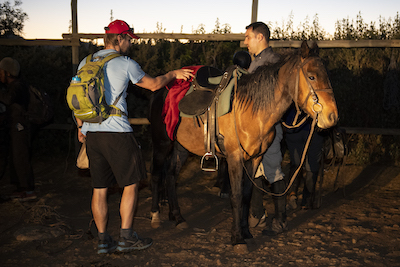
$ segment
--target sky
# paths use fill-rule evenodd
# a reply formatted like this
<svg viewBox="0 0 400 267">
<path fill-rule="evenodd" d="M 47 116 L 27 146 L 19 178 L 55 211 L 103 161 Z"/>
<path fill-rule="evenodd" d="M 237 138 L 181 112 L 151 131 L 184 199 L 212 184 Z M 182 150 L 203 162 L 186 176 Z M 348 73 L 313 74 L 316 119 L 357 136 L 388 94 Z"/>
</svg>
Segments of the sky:
<svg viewBox="0 0 400 267">
<path fill-rule="evenodd" d="M 244 33 L 247 25 L 251 23 L 252 0 L 232 0 L 228 1 L 214 0 L 189 1 L 177 0 L 144 0 L 140 1 L 130 0 L 107 1 L 103 0 L 78 0 L 78 33 L 104 33 L 104 27 L 110 23 L 111 13 L 113 18 L 125 20 L 129 25 L 135 29 L 135 33 L 145 32 L 150 33 L 157 31 L 157 24 L 167 33 L 192 33 L 203 23 L 207 34 L 215 28 L 215 24 L 218 18 L 220 25 L 230 24 L 232 33 Z M 293 15 L 294 27 L 295 29 L 309 17 L 310 24 L 317 13 L 320 25 L 328 34 L 333 35 L 336 21 L 344 19 L 356 20 L 357 15 L 361 12 L 361 16 L 368 25 L 374 20 L 378 26 L 380 16 L 387 20 L 395 17 L 400 10 L 400 0 L 337 0 L 333 1 L 317 0 L 300 1 L 286 0 L 276 1 L 258 0 L 258 9 L 257 20 L 262 21 L 273 27 L 287 23 L 291 14 Z M 68 33 L 71 17 L 71 0 L 22 0 L 20 8 L 29 15 L 23 30 L 23 37 L 27 39 L 62 39 L 62 33 Z M 12 4 L 14 0 L 9 0 Z"/>
</svg>

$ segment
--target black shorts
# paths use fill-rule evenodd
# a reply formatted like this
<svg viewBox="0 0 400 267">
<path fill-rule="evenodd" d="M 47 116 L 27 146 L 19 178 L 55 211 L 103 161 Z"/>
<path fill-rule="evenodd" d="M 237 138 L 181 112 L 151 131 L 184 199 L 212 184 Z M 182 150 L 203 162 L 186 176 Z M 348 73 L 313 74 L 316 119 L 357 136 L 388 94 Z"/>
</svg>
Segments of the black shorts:
<svg viewBox="0 0 400 267">
<path fill-rule="evenodd" d="M 87 152 L 89 160 L 89 166 L 92 178 L 92 184 L 94 188 L 103 188 L 110 187 L 116 181 L 120 187 L 128 186 L 146 178 L 146 172 L 145 165 L 140 148 L 134 137 L 133 133 L 94 132 L 88 132 L 86 138 Z"/>
</svg>

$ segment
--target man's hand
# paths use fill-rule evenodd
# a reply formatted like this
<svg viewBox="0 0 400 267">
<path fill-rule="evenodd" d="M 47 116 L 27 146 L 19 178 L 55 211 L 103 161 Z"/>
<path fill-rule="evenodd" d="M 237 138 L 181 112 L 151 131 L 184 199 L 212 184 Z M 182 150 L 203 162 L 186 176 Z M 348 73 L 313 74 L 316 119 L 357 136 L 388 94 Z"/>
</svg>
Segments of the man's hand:
<svg viewBox="0 0 400 267">
<path fill-rule="evenodd" d="M 83 134 L 82 134 L 81 130 L 83 123 L 83 121 L 75 117 L 76 123 L 78 127 L 78 141 L 82 143 L 85 142 L 86 138 L 87 137 Z"/>
<path fill-rule="evenodd" d="M 189 69 L 179 69 L 174 71 L 176 79 L 178 79 L 189 80 L 189 79 L 194 77 L 193 72 L 193 70 Z"/>
<path fill-rule="evenodd" d="M 82 135 L 81 128 L 78 128 L 78 138 L 79 142 L 83 143 L 86 141 L 86 137 L 83 133 Z"/>
</svg>

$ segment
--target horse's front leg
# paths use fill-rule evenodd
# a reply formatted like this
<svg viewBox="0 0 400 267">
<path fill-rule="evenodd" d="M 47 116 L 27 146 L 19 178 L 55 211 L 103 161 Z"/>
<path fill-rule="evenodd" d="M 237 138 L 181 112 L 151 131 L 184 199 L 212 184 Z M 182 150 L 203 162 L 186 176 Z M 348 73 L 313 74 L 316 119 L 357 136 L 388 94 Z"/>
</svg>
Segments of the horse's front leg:
<svg viewBox="0 0 400 267">
<path fill-rule="evenodd" d="M 151 218 L 151 228 L 158 228 L 161 226 L 160 211 L 160 195 L 164 189 L 163 182 L 166 178 L 165 179 L 166 167 L 166 159 L 170 158 L 170 154 L 172 150 L 172 142 L 171 141 L 167 142 L 153 142 L 152 166 L 151 175 L 151 189 L 152 195 Z"/>
<path fill-rule="evenodd" d="M 247 247 L 243 234 L 241 224 L 241 220 L 243 216 L 243 166 L 240 151 L 237 153 L 229 155 L 227 159 L 228 165 L 229 176 L 231 185 L 231 201 L 233 220 L 232 228 L 231 233 L 231 241 L 234 248 L 235 252 L 242 254 L 248 252 Z"/>
<path fill-rule="evenodd" d="M 154 92 L 151 97 L 150 102 L 149 118 L 151 131 L 152 145 L 152 155 L 151 178 L 152 199 L 151 214 L 152 219 L 151 224 L 152 228 L 157 228 L 161 226 L 160 211 L 160 195 L 162 190 L 164 189 L 163 184 L 165 177 L 167 162 L 173 147 L 173 143 L 170 139 L 167 133 L 162 114 L 164 99 L 167 92 L 165 88 Z"/>
<path fill-rule="evenodd" d="M 190 153 L 181 145 L 176 141 L 175 141 L 170 165 L 169 165 L 166 178 L 166 184 L 167 192 L 169 207 L 169 216 L 170 220 L 176 220 L 176 227 L 182 229 L 188 228 L 186 221 L 181 214 L 179 205 L 178 200 L 176 188 L 176 181 L 180 171 L 182 167 L 185 163 Z"/>
<path fill-rule="evenodd" d="M 248 239 L 253 238 L 252 234 L 250 233 L 248 219 L 250 211 L 250 205 L 252 194 L 253 188 L 253 184 L 255 173 L 261 160 L 261 157 L 246 161 L 245 166 L 243 177 L 243 213 L 241 219 L 241 226 L 243 235 L 245 239 Z"/>
</svg>

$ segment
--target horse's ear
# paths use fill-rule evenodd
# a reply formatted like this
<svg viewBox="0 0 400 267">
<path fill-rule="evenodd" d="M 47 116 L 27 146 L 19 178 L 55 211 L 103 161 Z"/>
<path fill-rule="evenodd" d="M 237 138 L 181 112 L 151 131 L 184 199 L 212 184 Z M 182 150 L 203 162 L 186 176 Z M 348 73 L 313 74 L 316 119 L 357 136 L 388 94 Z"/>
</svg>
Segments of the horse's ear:
<svg viewBox="0 0 400 267">
<path fill-rule="evenodd" d="M 311 53 L 316 56 L 319 56 L 319 48 L 316 42 L 317 41 L 314 41 L 311 48 Z"/>
<path fill-rule="evenodd" d="M 307 58 L 309 56 L 310 50 L 310 49 L 306 40 L 304 40 L 301 45 L 301 57 L 303 58 Z"/>
</svg>

